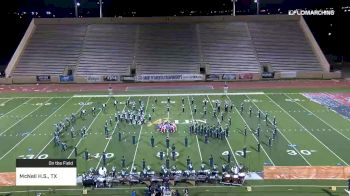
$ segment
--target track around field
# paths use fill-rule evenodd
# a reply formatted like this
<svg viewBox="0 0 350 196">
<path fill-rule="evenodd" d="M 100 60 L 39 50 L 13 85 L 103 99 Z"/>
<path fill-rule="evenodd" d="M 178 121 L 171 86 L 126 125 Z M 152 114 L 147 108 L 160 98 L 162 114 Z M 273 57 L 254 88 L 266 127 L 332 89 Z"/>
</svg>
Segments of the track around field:
<svg viewBox="0 0 350 196">
<path fill-rule="evenodd" d="M 215 90 L 223 89 L 224 82 L 185 82 L 173 83 L 164 82 L 160 83 L 129 83 L 107 84 L 37 84 L 15 85 L 0 85 L 0 93 L 21 92 L 26 92 L 30 93 L 35 92 L 77 92 L 106 91 L 111 84 L 113 91 L 128 91 L 128 89 L 151 90 L 174 90 L 176 89 L 181 90 L 190 88 L 200 90 L 205 86 Z M 350 87 L 350 81 L 342 80 L 286 80 L 282 81 L 258 81 L 236 82 L 231 82 L 227 83 L 230 90 L 254 89 L 301 89 L 324 88 L 345 88 Z"/>
</svg>

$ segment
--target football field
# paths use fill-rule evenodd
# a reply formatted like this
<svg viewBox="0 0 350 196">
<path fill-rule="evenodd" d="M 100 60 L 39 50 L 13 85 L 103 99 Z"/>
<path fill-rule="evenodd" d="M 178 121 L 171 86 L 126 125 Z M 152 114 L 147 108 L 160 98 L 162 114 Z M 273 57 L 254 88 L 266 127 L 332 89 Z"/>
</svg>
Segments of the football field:
<svg viewBox="0 0 350 196">
<path fill-rule="evenodd" d="M 192 162 L 195 169 L 199 169 L 202 162 L 209 166 L 209 160 L 212 155 L 215 164 L 221 169 L 222 164 L 231 165 L 240 164 L 246 166 L 249 171 L 262 171 L 264 165 L 283 166 L 321 166 L 349 165 L 350 161 L 349 149 L 350 143 L 350 124 L 349 120 L 328 107 L 312 101 L 302 94 L 298 93 L 256 93 L 204 94 L 165 94 L 101 95 L 85 95 L 34 97 L 0 97 L 0 172 L 15 172 L 15 159 L 77 158 L 79 175 L 91 168 L 97 168 L 103 164 L 102 156 L 105 152 L 107 168 L 116 167 L 118 171 L 122 169 L 122 157 L 125 157 L 125 169 L 129 170 L 134 166 L 140 171 L 142 167 L 143 159 L 154 171 L 159 171 L 167 157 L 170 161 L 170 166 L 176 165 L 178 169 L 185 169 L 188 156 Z M 132 110 L 133 102 L 138 109 L 141 102 L 145 107 L 145 123 L 141 125 L 115 121 L 115 113 Z M 204 134 L 189 134 L 189 126 L 193 121 L 210 126 L 228 128 L 228 137 L 209 137 L 206 142 Z M 55 146 L 54 137 L 55 124 L 61 121 L 65 123 L 65 117 L 69 117 L 73 113 L 78 113 L 76 122 L 67 126 L 67 130 L 61 133 L 60 140 L 68 145 L 67 150 L 62 150 L 60 146 Z M 167 121 L 175 123 L 177 128 L 174 133 L 162 133 L 156 129 L 157 124 Z M 214 117 L 213 112 L 217 107 L 218 102 L 221 106 L 221 111 Z M 273 121 L 276 117 L 277 130 L 273 137 Z M 85 136 L 81 136 L 80 131 L 83 127 L 87 128 Z M 176 149 L 176 158 L 172 157 L 172 144 Z M 85 118 L 79 115 L 81 110 L 87 110 Z M 104 126 L 108 122 L 108 136 L 105 135 Z M 168 135 L 170 143 L 170 148 L 166 148 L 166 139 Z M 84 150 L 90 154 L 88 160 L 84 159 Z M 225 113 L 224 108 L 225 102 L 231 107 Z M 95 115 L 90 111 L 93 106 L 97 108 Z M 74 127 L 75 133 L 72 138 L 70 127 Z M 154 147 L 150 146 L 152 135 L 154 139 Z M 164 152 L 164 159 L 160 160 L 160 152 Z M 227 155 L 230 151 L 232 155 L 229 163 Z M 103 103 L 107 104 L 106 110 L 101 109 Z M 246 146 L 246 157 L 243 156 L 243 150 Z M 187 148 L 185 144 L 186 136 L 188 140 Z M 78 149 L 75 157 L 74 147 Z M 114 106 L 115 99 L 119 103 Z M 151 114 L 151 121 L 147 118 Z M 256 131 L 260 127 L 259 135 Z M 260 151 L 257 149 L 260 142 Z M 204 108 L 208 111 L 205 115 Z M 129 99 L 129 105 L 125 104 Z"/>
</svg>

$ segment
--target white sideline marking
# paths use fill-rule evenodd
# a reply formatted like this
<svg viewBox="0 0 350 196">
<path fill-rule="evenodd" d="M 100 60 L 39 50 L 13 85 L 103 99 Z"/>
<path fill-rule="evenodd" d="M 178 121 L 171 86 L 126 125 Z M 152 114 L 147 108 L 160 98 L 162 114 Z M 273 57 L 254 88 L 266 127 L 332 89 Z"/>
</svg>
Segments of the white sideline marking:
<svg viewBox="0 0 350 196">
<path fill-rule="evenodd" d="M 236 107 L 234 107 L 236 111 L 239 115 L 243 121 L 247 126 L 248 130 L 249 129 L 253 136 L 256 141 L 259 142 L 259 141 L 254 134 L 250 127 L 247 123 L 246 121 Z M 261 147 L 264 152 L 270 161 L 273 166 L 275 166 L 274 162 L 272 160 L 265 150 L 262 144 Z M 227 97 L 230 101 L 232 104 L 232 101 L 228 95 Z"/>
<path fill-rule="evenodd" d="M 202 156 L 199 144 L 198 137 L 196 134 L 196 139 L 199 153 L 201 161 L 201 164 L 203 162 L 202 157 Z M 194 120 L 192 109 L 189 98 L 189 96 L 187 96 L 188 100 L 188 105 L 189 103 L 192 118 L 192 123 Z"/>
<path fill-rule="evenodd" d="M 263 188 L 282 187 L 296 187 L 315 188 L 328 188 L 332 186 L 333 185 L 253 185 L 250 187 L 254 188 L 254 187 L 259 188 Z M 235 189 L 238 187 L 234 186 L 216 185 L 212 186 L 187 186 L 189 187 L 181 186 L 176 186 L 176 188 L 181 189 L 186 189 L 184 188 L 192 189 L 211 188 L 230 188 Z M 140 186 L 135 186 L 131 187 L 127 187 L 109 188 L 95 188 L 95 190 L 126 190 L 141 189 L 145 189 L 144 187 Z M 13 191 L 4 192 L 0 192 L 0 194 L 18 193 L 37 192 L 48 192 L 52 190 L 46 189 L 41 190 L 39 189 L 33 189 L 33 190 Z M 55 189 L 55 191 L 82 191 L 81 187 L 80 189 L 73 188 L 71 189 Z M 347 186 L 335 186 L 338 188 L 347 188 Z M 245 187 L 247 186 L 242 186 Z"/>
<path fill-rule="evenodd" d="M 92 121 L 88 128 L 87 127 L 86 134 L 88 134 L 88 132 L 93 124 L 94 124 L 95 121 L 102 111 L 102 108 L 101 108 L 97 115 L 95 117 Z M 84 137 L 83 137 L 81 138 L 80 138 L 78 142 L 75 146 L 76 147 L 78 147 L 79 143 L 80 144 Z M 74 149 L 73 149 L 67 158 L 68 159 L 71 157 L 74 151 Z M 108 99 L 105 103 L 107 104 L 109 102 L 110 98 L 108 98 Z"/>
<path fill-rule="evenodd" d="M 283 109 L 285 108 L 283 108 L 271 98 L 267 95 L 264 95 L 267 97 L 276 105 L 280 108 L 289 116 L 302 127 L 303 127 L 305 131 L 306 131 L 321 144 L 327 149 L 335 156 L 345 164 L 348 165 L 350 165 L 346 162 L 341 158 L 333 151 L 327 146 L 322 142 L 308 130 L 297 120 L 292 116 Z"/>
<path fill-rule="evenodd" d="M 45 150 L 48 145 L 52 142 L 54 138 L 52 138 L 40 151 L 34 158 L 35 159 Z M 77 110 L 78 111 L 74 113 L 77 113 L 78 112 L 85 106 L 83 105 Z M 72 96 L 68 101 L 73 98 Z M 89 101 L 91 98 L 88 99 L 88 100 Z M 68 136 L 68 133 L 67 134 Z"/>
<path fill-rule="evenodd" d="M 203 93 L 185 94 L 138 94 L 126 95 L 128 94 L 122 95 L 73 95 L 73 97 L 133 97 L 146 96 L 150 97 L 155 96 L 161 97 L 166 96 L 198 96 L 217 95 L 248 95 L 246 94 L 253 95 L 260 95 L 265 94 L 262 92 L 243 92 L 239 93 L 226 93 L 228 94 L 222 93 Z"/>
<path fill-rule="evenodd" d="M 297 150 L 295 146 L 292 146 L 292 147 L 302 158 L 310 167 L 311 165 L 307 159 L 298 151 L 300 150 Z M 291 144 L 292 144 L 288 138 L 284 135 L 282 131 L 280 131 L 277 127 L 277 129 L 288 143 Z M 265 113 L 261 110 L 260 109 L 254 102 L 253 103 L 258 110 L 260 110 L 263 115 L 265 115 Z M 268 121 L 272 124 L 273 124 L 269 118 Z M 249 99 L 251 98 L 247 95 L 246 97 Z M 288 130 L 291 131 L 291 129 Z"/>
<path fill-rule="evenodd" d="M 303 108 L 307 111 L 312 114 L 317 118 L 327 125 L 334 130 L 344 137 L 348 140 L 350 140 L 350 138 L 349 138 L 340 132 L 328 123 L 322 119 L 314 113 L 302 105 L 297 102 L 295 102 L 295 103 Z M 291 98 L 290 96 L 286 95 L 287 97 Z"/>
<path fill-rule="evenodd" d="M 109 139 L 103 151 L 104 153 L 107 149 L 109 144 L 113 137 L 113 135 L 116 129 L 119 122 L 120 121 L 116 122 L 114 123 L 116 123 L 114 128 L 111 134 L 111 139 Z M 100 158 L 95 169 L 97 170 L 98 166 L 99 166 L 102 159 L 102 156 L 100 156 Z M 125 110 L 126 106 L 124 103 L 124 107 L 122 111 L 123 113 Z M 95 134 L 97 134 L 96 132 Z"/>
<path fill-rule="evenodd" d="M 225 136 L 226 140 L 229 147 L 236 163 L 236 165 L 240 165 L 239 164 L 236 158 L 234 151 L 233 151 L 231 146 L 226 136 L 225 134 Z M 218 116 L 216 116 L 217 120 L 219 123 L 222 130 L 224 130 L 221 123 L 220 118 L 219 120 Z M 207 96 L 207 97 L 212 108 L 213 110 L 214 108 L 212 102 L 210 99 L 208 95 Z"/>
<path fill-rule="evenodd" d="M 28 134 L 13 147 L 6 153 L 0 158 L 0 160 L 1 160 L 14 149 L 20 144 L 27 138 L 38 128 L 52 116 L 53 116 L 53 114 L 57 112 L 60 109 L 67 103 L 69 99 L 58 108 L 50 115 L 37 126 Z M 52 99 L 54 98 L 50 98 L 50 99 L 45 102 L 47 102 L 51 100 Z M 45 106 L 43 105 L 39 107 Z"/>
<path fill-rule="evenodd" d="M 142 130 L 144 126 L 143 125 L 145 124 L 142 124 L 140 130 L 140 131 L 137 142 L 135 151 L 132 164 L 130 171 L 132 171 L 132 170 L 134 166 L 135 161 L 137 152 L 138 150 L 138 146 L 140 141 L 140 137 L 142 132 Z M 151 97 L 148 97 L 146 105 L 145 110 L 144 112 L 146 113 L 148 107 L 149 99 Z"/>
<path fill-rule="evenodd" d="M 13 127 L 29 116 L 31 117 L 31 114 L 43 106 L 44 106 L 44 104 L 36 108 L 25 116 L 20 119 L 15 123 L 13 124 L 1 133 L 0 132 L 0 136 L 1 136 Z M 29 101 L 29 100 L 25 102 L 16 107 L 15 109 L 19 107 L 25 103 Z M 50 99 L 46 101 L 46 102 L 50 100 Z"/>
</svg>

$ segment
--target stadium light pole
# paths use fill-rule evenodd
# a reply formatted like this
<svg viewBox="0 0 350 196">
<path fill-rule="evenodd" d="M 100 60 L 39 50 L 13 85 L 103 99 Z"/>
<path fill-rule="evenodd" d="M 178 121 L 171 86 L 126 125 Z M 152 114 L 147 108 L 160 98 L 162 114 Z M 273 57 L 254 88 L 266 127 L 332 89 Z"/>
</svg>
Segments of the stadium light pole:
<svg viewBox="0 0 350 196">
<path fill-rule="evenodd" d="M 235 4 L 237 0 L 231 0 L 233 4 L 233 6 L 232 15 L 235 16 L 236 15 L 235 11 L 236 13 L 236 5 Z"/>
<path fill-rule="evenodd" d="M 78 0 L 74 0 L 75 13 L 75 17 L 78 18 L 78 6 L 80 6 L 80 3 L 76 1 Z"/>
<path fill-rule="evenodd" d="M 100 19 L 101 18 L 103 17 L 102 8 L 102 4 L 103 4 L 102 0 L 98 0 L 100 1 L 96 3 L 99 4 Z"/>
<path fill-rule="evenodd" d="M 256 2 L 257 10 L 257 15 L 259 15 L 259 8 L 260 10 L 259 5 L 259 1 L 261 0 L 254 0 L 255 4 Z"/>
</svg>

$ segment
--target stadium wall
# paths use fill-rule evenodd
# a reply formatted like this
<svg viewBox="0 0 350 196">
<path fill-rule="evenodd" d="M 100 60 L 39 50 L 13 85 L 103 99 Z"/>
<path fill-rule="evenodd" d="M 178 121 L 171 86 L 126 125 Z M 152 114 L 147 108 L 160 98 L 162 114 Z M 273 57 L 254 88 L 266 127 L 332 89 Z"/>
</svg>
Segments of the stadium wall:
<svg viewBox="0 0 350 196">
<path fill-rule="evenodd" d="M 37 81 L 36 76 L 20 76 L 16 77 L 12 77 L 12 83 L 15 84 L 33 84 L 37 83 Z"/>
<path fill-rule="evenodd" d="M 303 17 L 301 15 L 299 22 L 300 25 L 302 30 L 303 30 L 304 34 L 309 42 L 311 47 L 317 58 L 324 72 L 330 72 L 330 67 L 329 63 L 326 58 L 319 46 L 313 35 Z"/>
<path fill-rule="evenodd" d="M 323 73 L 323 77 L 321 78 L 326 79 L 337 79 L 342 78 L 342 74 L 341 71 L 338 71 L 334 72 L 330 72 L 326 73 L 328 72 Z"/>
<path fill-rule="evenodd" d="M 12 84 L 12 78 L 0 78 L 0 84 Z"/>
<path fill-rule="evenodd" d="M 27 30 L 18 46 L 9 63 L 7 67 L 6 68 L 5 73 L 6 77 L 11 77 L 11 74 L 13 70 L 14 70 L 19 59 L 27 44 L 30 39 L 31 36 L 35 29 L 35 20 L 33 19 L 30 24 Z"/>
</svg>

